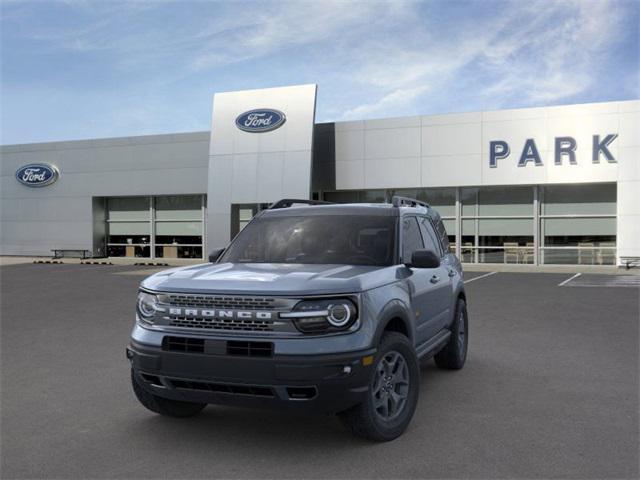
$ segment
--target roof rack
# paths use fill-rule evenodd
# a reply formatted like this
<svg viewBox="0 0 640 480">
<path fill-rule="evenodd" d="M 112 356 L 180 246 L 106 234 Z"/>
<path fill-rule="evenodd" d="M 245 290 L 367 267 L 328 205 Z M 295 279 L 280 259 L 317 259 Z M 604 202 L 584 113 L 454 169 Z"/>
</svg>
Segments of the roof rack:
<svg viewBox="0 0 640 480">
<path fill-rule="evenodd" d="M 282 199 L 270 205 L 269 209 L 275 209 L 288 208 L 295 204 L 314 205 L 325 205 L 333 203 L 331 202 L 321 201 L 317 200 L 299 199 Z"/>
<path fill-rule="evenodd" d="M 393 207 L 409 206 L 412 207 L 422 206 L 428 208 L 430 206 L 425 202 L 420 201 L 412 198 L 399 196 L 392 196 L 392 203 Z"/>
</svg>

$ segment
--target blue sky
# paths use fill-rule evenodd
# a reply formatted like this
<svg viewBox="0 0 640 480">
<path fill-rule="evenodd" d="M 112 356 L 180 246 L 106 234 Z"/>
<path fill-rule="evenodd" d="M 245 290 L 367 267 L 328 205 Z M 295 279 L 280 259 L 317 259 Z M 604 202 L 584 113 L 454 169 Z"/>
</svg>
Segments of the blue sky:
<svg viewBox="0 0 640 480">
<path fill-rule="evenodd" d="M 634 0 L 602 1 L 468 1 L 386 2 L 310 1 L 284 2 L 143 1 L 133 2 L 75 0 L 34 2 L 1 0 L 1 144 L 209 130 L 213 92 L 307 83 L 319 84 L 317 121 L 332 121 L 631 99 L 640 98 L 640 2 Z"/>
</svg>

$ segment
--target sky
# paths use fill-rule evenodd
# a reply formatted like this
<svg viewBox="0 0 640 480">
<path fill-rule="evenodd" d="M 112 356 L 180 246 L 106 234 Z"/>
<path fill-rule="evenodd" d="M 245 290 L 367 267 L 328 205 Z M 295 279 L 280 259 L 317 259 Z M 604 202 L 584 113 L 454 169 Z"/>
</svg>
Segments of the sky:
<svg viewBox="0 0 640 480">
<path fill-rule="evenodd" d="M 0 144 L 6 144 L 210 130 L 213 93 L 307 83 L 318 83 L 316 121 L 324 122 L 635 99 L 640 98 L 640 0 L 393 1 L 232 1 L 105 1 L 92 0 L 40 1 L 0 0 Z"/>
</svg>

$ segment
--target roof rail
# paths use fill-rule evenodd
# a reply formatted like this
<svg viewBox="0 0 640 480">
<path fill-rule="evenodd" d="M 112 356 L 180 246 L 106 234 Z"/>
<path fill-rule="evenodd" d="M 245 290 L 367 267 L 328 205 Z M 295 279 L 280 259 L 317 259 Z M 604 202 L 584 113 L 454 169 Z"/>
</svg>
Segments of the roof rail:
<svg viewBox="0 0 640 480">
<path fill-rule="evenodd" d="M 275 209 L 288 208 L 295 204 L 316 205 L 325 205 L 333 203 L 331 202 L 321 201 L 317 200 L 299 199 L 282 199 L 270 205 L 269 209 Z"/>
<path fill-rule="evenodd" d="M 399 196 L 392 196 L 392 203 L 393 207 L 409 206 L 412 207 L 421 206 L 429 208 L 429 205 L 425 202 L 420 201 L 412 198 Z"/>
</svg>

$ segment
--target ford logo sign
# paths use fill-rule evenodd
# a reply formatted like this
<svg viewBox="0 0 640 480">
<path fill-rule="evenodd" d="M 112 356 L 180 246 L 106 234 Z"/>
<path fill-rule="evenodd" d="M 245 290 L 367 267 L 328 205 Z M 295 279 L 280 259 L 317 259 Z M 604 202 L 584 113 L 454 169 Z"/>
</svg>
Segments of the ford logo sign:
<svg viewBox="0 0 640 480">
<path fill-rule="evenodd" d="M 59 171 L 55 166 L 47 164 L 29 164 L 18 169 L 15 175 L 17 180 L 24 185 L 30 187 L 43 187 L 53 183 L 59 178 Z"/>
<path fill-rule="evenodd" d="M 243 113 L 236 118 L 236 126 L 243 131 L 255 133 L 270 131 L 277 129 L 285 123 L 286 119 L 285 114 L 280 111 L 272 109 L 255 109 Z"/>
</svg>

